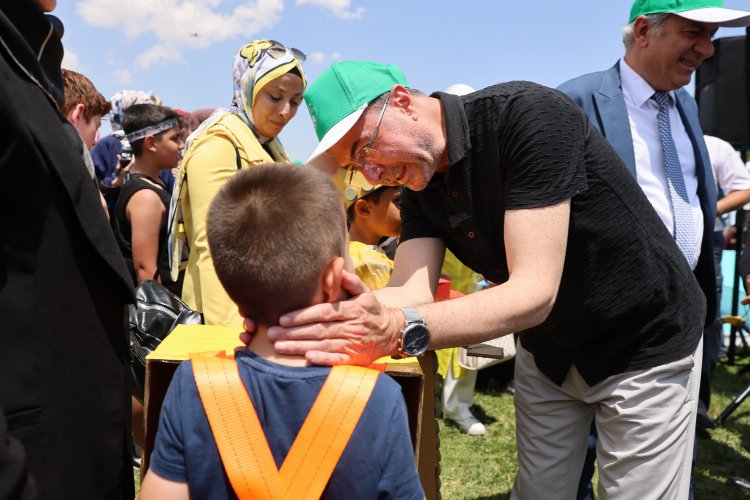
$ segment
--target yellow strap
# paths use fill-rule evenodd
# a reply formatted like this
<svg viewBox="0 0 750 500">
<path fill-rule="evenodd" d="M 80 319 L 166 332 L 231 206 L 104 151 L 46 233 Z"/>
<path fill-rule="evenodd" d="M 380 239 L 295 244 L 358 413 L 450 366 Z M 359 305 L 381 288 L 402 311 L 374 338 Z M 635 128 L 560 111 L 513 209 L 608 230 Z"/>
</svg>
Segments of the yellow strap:
<svg viewBox="0 0 750 500">
<path fill-rule="evenodd" d="M 197 387 L 223 464 L 233 488 L 239 499 L 279 499 L 283 494 L 283 487 L 270 449 L 251 400 L 239 376 L 236 362 L 227 358 L 200 356 L 191 356 L 193 369 Z"/>
<path fill-rule="evenodd" d="M 238 498 L 263 498 L 283 500 L 320 497 L 367 403 L 377 380 L 378 371 L 360 367 L 340 366 L 332 369 L 313 405 L 279 472 L 249 396 L 240 378 L 236 363 L 229 359 L 196 355 L 192 357 L 195 380 L 225 469 Z"/>
<path fill-rule="evenodd" d="M 295 440 L 281 468 L 282 482 L 286 485 L 288 498 L 320 498 L 328 481 L 356 426 L 371 394 L 378 376 L 378 372 L 367 368 L 351 366 L 337 366 L 332 369 Z"/>
</svg>

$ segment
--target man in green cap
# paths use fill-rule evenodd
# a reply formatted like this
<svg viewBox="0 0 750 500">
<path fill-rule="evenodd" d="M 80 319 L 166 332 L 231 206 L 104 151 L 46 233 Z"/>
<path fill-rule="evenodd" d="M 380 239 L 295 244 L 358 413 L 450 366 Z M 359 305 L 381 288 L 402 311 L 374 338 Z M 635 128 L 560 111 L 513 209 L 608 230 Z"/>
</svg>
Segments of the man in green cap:
<svg viewBox="0 0 750 500">
<path fill-rule="evenodd" d="M 623 29 L 624 57 L 608 70 L 581 76 L 565 83 L 561 87 L 588 115 L 595 127 L 602 132 L 633 174 L 688 261 L 704 293 L 707 303 L 699 401 L 697 419 L 699 428 L 714 426 L 707 413 L 710 396 L 710 366 L 718 357 L 721 327 L 717 320 L 716 271 L 713 258 L 713 227 L 716 209 L 716 190 L 694 100 L 684 88 L 702 62 L 713 54 L 712 38 L 720 26 L 736 27 L 750 25 L 750 13 L 723 8 L 723 0 L 636 0 L 632 6 L 628 25 Z M 593 472 L 593 447 L 589 454 L 588 478 Z"/>
<path fill-rule="evenodd" d="M 500 84 L 460 97 L 438 92 L 428 96 L 408 87 L 405 76 L 394 66 L 365 62 L 342 62 L 333 65 L 310 86 L 305 96 L 320 142 L 309 162 L 321 169 L 359 169 L 371 184 L 402 185 L 402 234 L 389 287 L 370 294 L 354 276 L 343 282 L 353 298 L 330 305 L 319 305 L 286 314 L 267 332 L 279 353 L 304 354 L 311 364 L 368 363 L 384 355 L 419 356 L 427 349 L 464 346 L 520 331 L 516 360 L 516 421 L 519 470 L 514 487 L 514 498 L 574 498 L 593 414 L 600 416 L 602 485 L 611 496 L 677 498 L 686 495 L 692 445 L 688 430 L 698 384 L 694 360 L 701 336 L 706 302 L 688 264 L 626 166 L 578 107 L 560 92 L 528 82 Z M 465 264 L 498 286 L 452 301 L 432 303 L 446 246 Z"/>
</svg>

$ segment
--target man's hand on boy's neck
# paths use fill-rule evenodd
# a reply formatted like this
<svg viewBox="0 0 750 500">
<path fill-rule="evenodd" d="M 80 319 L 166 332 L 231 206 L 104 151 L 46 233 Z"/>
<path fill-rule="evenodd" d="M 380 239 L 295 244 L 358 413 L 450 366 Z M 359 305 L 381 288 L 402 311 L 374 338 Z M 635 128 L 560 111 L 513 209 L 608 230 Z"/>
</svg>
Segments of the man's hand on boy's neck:
<svg viewBox="0 0 750 500">
<path fill-rule="evenodd" d="M 264 326 L 259 326 L 256 332 L 252 336 L 250 341 L 247 345 L 247 348 L 258 356 L 268 360 L 272 362 L 287 366 L 306 366 L 307 363 L 304 355 L 297 356 L 277 354 L 266 334 L 268 327 Z"/>
<path fill-rule="evenodd" d="M 310 301 L 309 306 L 324 303 L 332 303 L 347 299 L 351 296 L 342 284 L 344 270 L 351 267 L 351 261 L 341 256 L 332 258 L 323 271 L 318 288 Z M 296 355 L 285 355 L 277 353 L 267 335 L 268 326 L 258 324 L 255 333 L 241 335 L 241 339 L 253 353 L 270 361 L 289 366 L 303 366 L 307 364 L 304 354 Z M 246 319 L 247 315 L 240 310 L 240 315 Z M 246 329 L 249 323 L 245 320 Z"/>
</svg>

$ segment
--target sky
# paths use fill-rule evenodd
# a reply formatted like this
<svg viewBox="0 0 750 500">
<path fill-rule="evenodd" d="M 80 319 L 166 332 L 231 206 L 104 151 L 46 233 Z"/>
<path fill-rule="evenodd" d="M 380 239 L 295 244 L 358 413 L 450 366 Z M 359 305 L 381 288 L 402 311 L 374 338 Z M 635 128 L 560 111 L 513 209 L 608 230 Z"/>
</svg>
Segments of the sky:
<svg viewBox="0 0 750 500">
<path fill-rule="evenodd" d="M 303 67 L 310 82 L 337 60 L 370 60 L 400 66 L 411 86 L 426 93 L 445 89 L 453 83 L 465 83 L 477 89 L 502 81 L 529 80 L 554 87 L 578 75 L 611 67 L 624 52 L 619 30 L 627 23 L 631 0 L 168 0 L 60 0 L 54 13 L 65 24 L 63 67 L 86 74 L 107 99 L 120 89 L 151 90 L 168 106 L 186 110 L 230 105 L 232 94 L 231 62 L 236 51 L 247 42 L 259 38 L 274 39 L 308 54 Z M 318 142 L 305 105 L 279 136 L 291 159 L 305 161 Z M 725 7 L 750 11 L 750 0 L 725 0 Z M 717 37 L 745 35 L 745 29 L 720 28 Z"/>
</svg>

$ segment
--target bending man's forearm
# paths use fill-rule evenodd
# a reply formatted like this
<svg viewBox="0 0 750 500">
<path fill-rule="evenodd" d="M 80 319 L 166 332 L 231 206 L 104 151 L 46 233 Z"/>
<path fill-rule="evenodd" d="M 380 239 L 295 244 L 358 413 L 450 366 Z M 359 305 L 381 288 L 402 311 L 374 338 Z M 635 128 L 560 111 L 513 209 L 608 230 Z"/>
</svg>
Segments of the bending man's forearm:
<svg viewBox="0 0 750 500">
<path fill-rule="evenodd" d="M 519 278 L 495 287 L 452 300 L 422 305 L 411 303 L 405 297 L 400 306 L 415 306 L 426 322 L 431 334 L 430 349 L 437 349 L 474 344 L 537 326 L 547 318 L 556 298 L 556 290 L 550 293 L 529 280 Z M 399 297 L 394 288 L 388 299 Z M 395 330 L 392 335 L 399 335 Z"/>
</svg>

